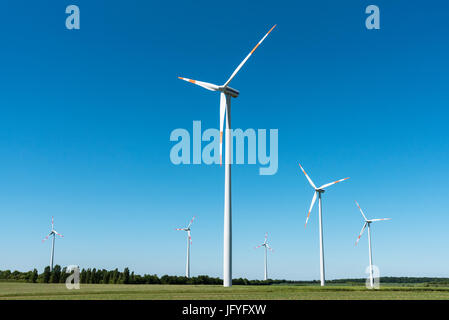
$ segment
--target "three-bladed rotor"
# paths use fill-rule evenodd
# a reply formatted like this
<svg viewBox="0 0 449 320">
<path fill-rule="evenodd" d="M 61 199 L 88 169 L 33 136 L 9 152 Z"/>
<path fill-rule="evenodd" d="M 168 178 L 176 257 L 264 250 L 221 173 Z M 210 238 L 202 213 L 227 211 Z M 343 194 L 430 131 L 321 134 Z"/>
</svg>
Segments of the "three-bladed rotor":
<svg viewBox="0 0 449 320">
<path fill-rule="evenodd" d="M 355 245 L 357 245 L 363 233 L 367 226 L 368 226 L 373 222 L 388 220 L 391 220 L 391 218 L 372 219 L 367 219 L 363 211 L 357 201 L 355 201 L 355 202 L 361 213 L 364 219 L 364 224 L 358 237 L 357 238 Z"/>
<path fill-rule="evenodd" d="M 178 77 L 179 79 L 195 84 L 204 88 L 211 91 L 218 91 L 221 93 L 220 102 L 220 159 L 220 164 L 222 164 L 222 153 L 223 131 L 223 127 L 226 111 L 226 97 L 228 96 L 236 98 L 239 94 L 239 91 L 228 86 L 230 83 L 250 57 L 258 47 L 265 39 L 268 35 L 276 26 L 275 24 L 264 36 L 245 58 L 238 66 L 231 75 L 226 82 L 222 86 L 206 82 L 190 79 L 182 77 Z"/>
<path fill-rule="evenodd" d="M 189 239 L 190 243 L 192 243 L 191 236 L 191 232 L 190 234 L 191 229 L 191 225 L 192 225 L 195 218 L 195 216 L 194 216 L 189 223 L 187 227 L 183 228 L 177 228 L 174 230 L 181 231 L 186 231 Z"/>
<path fill-rule="evenodd" d="M 265 238 L 263 243 L 258 246 L 255 247 L 255 249 L 262 247 L 266 247 L 268 249 L 273 252 L 274 251 L 270 246 L 267 240 L 268 236 L 268 235 L 267 231 L 265 234 Z"/>
<path fill-rule="evenodd" d="M 349 177 L 328 183 L 321 186 L 317 188 L 311 179 L 307 174 L 301 165 L 300 163 L 299 165 L 302 171 L 306 177 L 309 183 L 315 191 L 312 200 L 307 216 L 305 224 L 306 227 L 307 225 L 308 219 L 316 201 L 317 195 L 318 194 L 324 193 L 325 191 L 324 189 L 330 186 L 343 181 L 349 179 Z"/>
<path fill-rule="evenodd" d="M 44 242 L 45 242 L 49 237 L 53 235 L 57 235 L 61 237 L 62 239 L 63 237 L 63 235 L 57 232 L 54 228 L 54 218 L 52 215 L 51 229 L 50 233 L 41 241 Z"/>
</svg>

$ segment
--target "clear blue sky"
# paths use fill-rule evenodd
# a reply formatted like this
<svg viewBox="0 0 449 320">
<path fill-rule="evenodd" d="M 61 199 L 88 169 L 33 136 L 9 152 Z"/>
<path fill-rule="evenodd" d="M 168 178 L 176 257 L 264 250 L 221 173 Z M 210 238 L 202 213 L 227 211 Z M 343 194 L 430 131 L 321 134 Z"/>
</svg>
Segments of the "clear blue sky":
<svg viewBox="0 0 449 320">
<path fill-rule="evenodd" d="M 449 276 L 448 227 L 449 135 L 447 131 L 449 91 L 448 3 L 441 1 L 303 1 L 228 1 L 225 5 L 212 1 L 178 2 L 118 1 L 41 1 L 25 4 L 9 1 L 0 3 L 0 217 L 0 269 L 41 270 L 49 263 L 50 243 L 41 244 L 41 239 L 49 232 L 51 216 L 55 216 L 56 229 L 66 237 L 56 243 L 56 264 L 113 269 L 128 267 L 139 273 L 184 274 L 185 234 L 173 230 L 184 225 L 196 214 L 192 235 L 192 273 L 222 277 L 224 167 L 203 165 L 175 166 L 169 162 L 170 132 L 177 127 L 191 129 L 193 120 L 201 120 L 204 128 L 219 128 L 219 96 L 176 79 L 180 76 L 221 84 L 273 24 L 279 24 L 231 83 L 242 95 L 233 101 L 233 128 L 279 128 L 279 170 L 275 176 L 259 176 L 257 165 L 233 166 L 233 277 L 263 278 L 263 250 L 254 250 L 268 230 L 275 253 L 269 256 L 269 277 L 292 279 L 319 279 L 318 215 L 316 207 L 305 230 L 304 223 L 313 192 L 297 165 L 300 161 L 317 185 L 348 176 L 352 179 L 330 188 L 324 195 L 323 211 L 327 278 L 364 277 L 368 260 L 367 237 L 356 248 L 354 244 L 363 222 L 353 200 L 357 200 L 370 218 L 392 217 L 392 221 L 373 224 L 374 262 L 384 276 Z M 365 6 L 376 3 L 381 9 L 381 31 L 368 31 L 365 27 Z M 65 30 L 65 6 L 74 3 L 81 8 L 81 31 Z"/>
</svg>

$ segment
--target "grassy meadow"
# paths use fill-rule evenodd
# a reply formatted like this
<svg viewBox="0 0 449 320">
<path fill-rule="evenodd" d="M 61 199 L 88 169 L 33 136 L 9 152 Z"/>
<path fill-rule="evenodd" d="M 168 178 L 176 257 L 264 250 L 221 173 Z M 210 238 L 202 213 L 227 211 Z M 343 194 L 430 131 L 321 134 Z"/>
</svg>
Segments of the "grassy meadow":
<svg viewBox="0 0 449 320">
<path fill-rule="evenodd" d="M 323 288 L 317 285 L 279 285 L 257 286 L 234 286 L 230 288 L 224 288 L 218 285 L 162 285 L 82 284 L 80 290 L 68 290 L 64 284 L 52 284 L 9 282 L 0 282 L 0 300 L 22 299 L 51 300 L 114 300 L 118 299 L 137 300 L 144 299 L 167 300 L 193 300 L 197 299 L 212 300 L 242 300 L 247 299 L 252 300 L 262 299 L 277 300 L 320 300 L 324 299 L 339 300 L 381 300 L 386 299 L 390 300 L 413 299 L 423 300 L 430 299 L 449 299 L 449 287 L 439 286 L 420 286 L 416 285 L 404 286 L 384 284 L 380 290 L 368 290 L 364 286 L 330 285 Z"/>
</svg>

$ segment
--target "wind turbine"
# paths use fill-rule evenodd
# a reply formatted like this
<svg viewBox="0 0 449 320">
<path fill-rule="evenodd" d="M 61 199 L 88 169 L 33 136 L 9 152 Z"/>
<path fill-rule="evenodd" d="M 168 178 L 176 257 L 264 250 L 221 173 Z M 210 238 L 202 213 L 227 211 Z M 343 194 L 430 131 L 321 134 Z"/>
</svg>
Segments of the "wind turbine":
<svg viewBox="0 0 449 320">
<path fill-rule="evenodd" d="M 264 280 L 266 280 L 268 279 L 267 274 L 267 249 L 268 249 L 273 252 L 273 250 L 269 245 L 267 241 L 268 233 L 265 233 L 265 241 L 260 245 L 255 247 L 255 249 L 259 248 L 260 247 L 265 247 L 265 256 L 264 273 Z"/>
<path fill-rule="evenodd" d="M 311 179 L 307 174 L 301 165 L 299 164 L 300 167 L 309 182 L 309 184 L 313 187 L 315 191 L 312 200 L 305 223 L 305 227 L 306 227 L 311 212 L 315 203 L 318 193 L 319 203 L 319 227 L 320 249 L 320 272 L 321 286 L 325 286 L 325 277 L 324 256 L 323 232 L 322 219 L 322 200 L 321 202 L 322 195 L 325 191 L 324 189 L 332 185 L 350 178 L 346 178 L 342 179 L 322 185 L 321 187 L 317 188 Z"/>
<path fill-rule="evenodd" d="M 374 286 L 373 272 L 372 263 L 372 252 L 371 241 L 370 224 L 373 222 L 378 221 L 391 220 L 391 218 L 373 219 L 367 219 L 357 201 L 355 201 L 363 217 L 365 222 L 359 235 L 356 241 L 356 246 L 360 239 L 366 227 L 368 226 L 368 231 L 369 251 L 369 261 L 370 267 L 369 265 L 370 275 L 370 285 L 372 289 Z"/>
<path fill-rule="evenodd" d="M 53 236 L 52 241 L 51 259 L 50 262 L 50 271 L 52 271 L 53 270 L 54 254 L 55 239 L 56 235 L 60 236 L 62 238 L 63 236 L 54 229 L 54 218 L 52 215 L 51 229 L 50 233 L 41 241 L 44 242 L 50 237 Z"/>
<path fill-rule="evenodd" d="M 231 207 L 231 146 L 230 142 L 231 138 L 231 97 L 235 98 L 239 96 L 239 91 L 230 87 L 229 84 L 254 52 L 274 28 L 275 24 L 262 39 L 258 43 L 238 66 L 234 71 L 226 82 L 221 86 L 210 83 L 179 77 L 179 79 L 195 84 L 211 91 L 220 91 L 220 147 L 219 151 L 220 155 L 220 166 L 222 162 L 223 121 L 226 115 L 225 147 L 225 186 L 224 221 L 224 237 L 223 282 L 224 287 L 228 287 L 232 286 L 232 230 Z"/>
<path fill-rule="evenodd" d="M 186 277 L 189 278 L 190 276 L 190 244 L 192 243 L 191 236 L 191 226 L 195 218 L 195 216 L 194 216 L 186 228 L 178 228 L 174 230 L 182 231 L 186 231 L 187 233 L 187 252 L 186 271 Z"/>
</svg>

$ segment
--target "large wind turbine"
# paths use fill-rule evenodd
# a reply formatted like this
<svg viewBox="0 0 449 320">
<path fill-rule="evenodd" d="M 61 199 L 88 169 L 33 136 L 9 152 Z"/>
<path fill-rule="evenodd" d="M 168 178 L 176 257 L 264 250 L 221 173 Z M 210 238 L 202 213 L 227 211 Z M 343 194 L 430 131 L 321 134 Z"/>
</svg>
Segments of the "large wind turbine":
<svg viewBox="0 0 449 320">
<path fill-rule="evenodd" d="M 273 251 L 273 250 L 269 245 L 267 241 L 268 233 L 266 233 L 265 236 L 265 241 L 260 245 L 255 247 L 255 249 L 256 249 L 263 246 L 264 248 L 265 246 L 265 255 L 264 272 L 264 280 L 266 280 L 268 279 L 267 272 L 267 249 L 271 251 Z"/>
<path fill-rule="evenodd" d="M 50 233 L 41 241 L 44 242 L 50 237 L 53 236 L 52 241 L 52 246 L 50 264 L 50 271 L 54 270 L 53 269 L 54 255 L 54 251 L 55 239 L 56 235 L 59 235 L 60 237 L 64 237 L 54 229 L 54 219 L 52 215 L 51 229 Z"/>
<path fill-rule="evenodd" d="M 321 286 L 325 286 L 325 277 L 324 256 L 323 232 L 322 219 L 322 203 L 321 199 L 322 195 L 325 191 L 325 188 L 337 183 L 345 180 L 350 178 L 342 179 L 322 185 L 321 187 L 317 188 L 311 179 L 306 173 L 302 166 L 299 164 L 300 167 L 310 184 L 315 190 L 305 223 L 305 227 L 306 227 L 311 212 L 315 203 L 318 193 L 319 203 L 319 226 L 320 248 L 320 272 Z"/>
<path fill-rule="evenodd" d="M 372 289 L 374 286 L 372 257 L 371 236 L 370 229 L 370 225 L 371 223 L 376 221 L 391 220 L 391 218 L 373 219 L 367 219 L 357 201 L 355 201 L 363 217 L 365 222 L 359 235 L 356 241 L 356 246 L 360 239 L 366 227 L 368 226 L 368 231 L 369 251 L 369 261 L 370 267 L 369 265 L 370 275 L 370 285 Z"/>
<path fill-rule="evenodd" d="M 187 232 L 187 251 L 186 270 L 186 277 L 189 278 L 190 276 L 190 244 L 192 243 L 191 236 L 191 226 L 195 218 L 195 216 L 194 216 L 186 228 L 178 228 L 174 230 L 185 231 Z"/>
<path fill-rule="evenodd" d="M 211 91 L 220 91 L 220 165 L 222 162 L 223 121 L 226 115 L 225 148 L 225 192 L 224 215 L 224 238 L 223 283 L 224 287 L 228 287 L 232 286 L 232 239 L 231 198 L 231 130 L 231 97 L 235 98 L 239 96 L 239 91 L 228 86 L 232 80 L 240 70 L 257 48 L 263 42 L 270 32 L 274 29 L 276 25 L 271 28 L 233 72 L 227 81 L 221 86 L 210 83 L 180 77 L 178 78 L 200 86 Z"/>
</svg>

